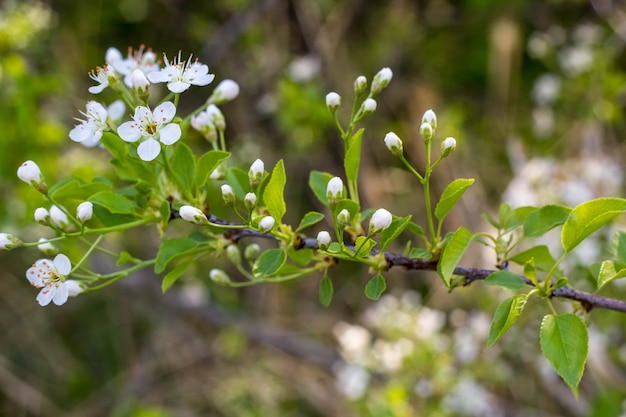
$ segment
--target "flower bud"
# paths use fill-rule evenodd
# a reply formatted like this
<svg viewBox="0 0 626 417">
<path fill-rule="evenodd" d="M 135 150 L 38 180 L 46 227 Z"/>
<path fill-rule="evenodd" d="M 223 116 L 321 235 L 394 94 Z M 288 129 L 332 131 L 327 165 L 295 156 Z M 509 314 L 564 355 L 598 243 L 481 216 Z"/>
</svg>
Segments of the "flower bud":
<svg viewBox="0 0 626 417">
<path fill-rule="evenodd" d="M 403 144 L 400 138 L 393 132 L 386 133 L 384 140 L 385 144 L 392 154 L 396 156 L 401 156 L 403 153 Z"/>
<path fill-rule="evenodd" d="M 226 171 L 226 167 L 224 164 L 220 163 L 211 173 L 209 177 L 210 179 L 215 180 L 223 180 L 225 179 L 227 174 Z"/>
<path fill-rule="evenodd" d="M 257 258 L 260 252 L 260 247 L 257 243 L 252 243 L 247 246 L 244 250 L 244 257 L 247 261 L 251 263 L 252 262 Z"/>
<path fill-rule="evenodd" d="M 259 185 L 263 178 L 265 171 L 264 166 L 264 162 L 260 159 L 256 159 L 251 165 L 248 173 L 249 181 L 251 188 L 255 188 Z"/>
<path fill-rule="evenodd" d="M 319 249 L 323 250 L 327 249 L 331 242 L 331 237 L 328 231 L 321 231 L 317 234 L 317 238 L 316 238 Z"/>
<path fill-rule="evenodd" d="M 422 118 L 422 124 L 426 123 L 430 125 L 431 126 L 433 131 L 436 130 L 437 126 L 437 120 L 435 112 L 431 109 L 428 109 L 424 114 Z"/>
<path fill-rule="evenodd" d="M 327 192 L 326 194 L 330 208 L 334 208 L 339 201 L 339 200 L 343 198 L 343 183 L 340 177 L 334 177 L 329 180 L 327 187 Z"/>
<path fill-rule="evenodd" d="M 377 103 L 374 99 L 370 98 L 368 98 L 362 103 L 360 111 L 362 114 L 362 116 L 367 116 L 371 114 L 375 111 L 377 107 Z"/>
<path fill-rule="evenodd" d="M 348 225 L 350 221 L 350 214 L 348 210 L 346 209 L 342 209 L 338 214 L 336 219 L 339 226 L 342 228 Z"/>
<path fill-rule="evenodd" d="M 223 184 L 221 187 L 222 196 L 225 203 L 225 204 L 230 205 L 234 205 L 235 201 L 235 194 L 234 190 L 231 186 L 227 184 Z"/>
<path fill-rule="evenodd" d="M 81 223 L 85 223 L 91 219 L 93 214 L 93 205 L 90 201 L 86 201 L 82 203 L 77 207 L 77 217 Z"/>
<path fill-rule="evenodd" d="M 69 220 L 67 216 L 60 208 L 55 205 L 52 205 L 49 212 L 50 214 L 50 221 L 52 225 L 58 228 L 63 230 L 69 226 Z"/>
<path fill-rule="evenodd" d="M 217 86 L 213 92 L 212 97 L 212 102 L 218 105 L 231 101 L 236 98 L 239 94 L 240 90 L 238 83 L 229 79 L 227 79 L 220 82 Z"/>
<path fill-rule="evenodd" d="M 231 279 L 230 278 L 223 270 L 215 268 L 210 271 L 209 276 L 212 281 L 216 283 L 225 284 L 231 283 Z"/>
<path fill-rule="evenodd" d="M 199 113 L 191 118 L 190 123 L 192 127 L 203 135 L 209 142 L 213 143 L 217 141 L 218 137 L 217 130 L 211 115 L 205 111 Z"/>
<path fill-rule="evenodd" d="M 14 235 L 6 233 L 0 233 L 0 249 L 9 250 L 10 250 L 17 247 L 22 246 L 23 242 L 14 236 Z"/>
<path fill-rule="evenodd" d="M 259 230 L 264 233 L 266 233 L 270 232 L 273 228 L 275 224 L 275 219 L 271 216 L 265 216 L 260 220 L 259 225 Z"/>
<path fill-rule="evenodd" d="M 340 95 L 335 92 L 331 92 L 326 95 L 326 105 L 330 112 L 333 113 L 338 109 L 341 103 L 341 99 Z"/>
<path fill-rule="evenodd" d="M 386 67 L 380 70 L 374 77 L 370 91 L 372 96 L 373 96 L 381 92 L 389 83 L 392 78 L 393 73 L 390 68 Z"/>
<path fill-rule="evenodd" d="M 357 77 L 354 83 L 354 88 L 356 95 L 362 94 L 366 89 L 367 87 L 367 78 L 362 75 Z"/>
<path fill-rule="evenodd" d="M 49 256 L 56 256 L 59 252 L 58 248 L 57 248 L 50 242 L 45 238 L 41 238 L 37 241 L 40 242 L 37 246 L 37 247 L 44 255 Z"/>
<path fill-rule="evenodd" d="M 374 235 L 383 230 L 389 227 L 392 221 L 392 216 L 390 212 L 384 209 L 379 209 L 374 212 L 370 221 L 369 228 L 369 236 Z"/>
<path fill-rule="evenodd" d="M 48 189 L 46 184 L 45 179 L 40 169 L 36 163 L 30 160 L 23 163 L 17 170 L 17 175 L 21 180 L 30 185 L 42 193 L 46 193 Z"/>
<path fill-rule="evenodd" d="M 205 111 L 206 111 L 210 119 L 218 130 L 223 131 L 226 129 L 226 124 L 225 119 L 222 113 L 216 105 L 210 104 Z"/>
<path fill-rule="evenodd" d="M 139 98 L 144 102 L 148 100 L 150 92 L 150 83 L 148 79 L 143 71 L 139 69 L 134 69 L 130 75 L 130 80 L 132 88 L 136 91 Z"/>
<path fill-rule="evenodd" d="M 446 157 L 453 153 L 456 147 L 456 140 L 452 137 L 447 137 L 441 144 L 441 149 L 442 157 Z"/>
<path fill-rule="evenodd" d="M 193 206 L 187 205 L 183 205 L 179 210 L 179 214 L 181 218 L 189 222 L 197 224 L 208 224 L 208 220 L 205 214 L 198 208 Z"/>
<path fill-rule="evenodd" d="M 47 225 L 50 217 L 49 211 L 45 208 L 44 207 L 40 207 L 35 210 L 34 215 L 35 220 L 39 223 L 43 225 Z"/>
<path fill-rule="evenodd" d="M 432 126 L 428 123 L 423 123 L 420 127 L 420 134 L 422 137 L 425 143 L 427 143 L 431 141 L 433 134 L 433 130 Z"/>
<path fill-rule="evenodd" d="M 68 291 L 68 296 L 73 297 L 77 296 L 84 291 L 82 284 L 75 280 L 73 280 L 69 279 L 65 281 L 65 285 Z"/>
<path fill-rule="evenodd" d="M 232 244 L 228 246 L 227 245 L 226 252 L 227 258 L 236 266 L 242 265 L 241 264 L 241 252 L 239 248 L 236 244 Z"/>
<path fill-rule="evenodd" d="M 257 197 L 255 193 L 251 192 L 250 192 L 248 193 L 247 193 L 244 199 L 244 203 L 247 209 L 250 210 L 254 209 L 256 206 Z"/>
</svg>

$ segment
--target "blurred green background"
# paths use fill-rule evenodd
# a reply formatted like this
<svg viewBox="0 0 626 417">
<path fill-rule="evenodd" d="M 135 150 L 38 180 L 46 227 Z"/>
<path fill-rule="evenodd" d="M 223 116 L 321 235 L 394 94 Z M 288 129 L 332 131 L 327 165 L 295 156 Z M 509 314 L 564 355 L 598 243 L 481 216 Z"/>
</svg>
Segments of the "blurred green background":
<svg viewBox="0 0 626 417">
<path fill-rule="evenodd" d="M 446 226 L 452 231 L 462 224 L 475 232 L 489 230 L 480 213 L 494 211 L 503 198 L 515 205 L 555 202 L 573 205 L 602 195 L 623 195 L 626 9 L 611 1 L 514 1 L 217 0 L 3 1 L 0 8 L 0 229 L 28 240 L 38 239 L 44 229 L 32 221 L 33 210 L 43 203 L 39 194 L 17 180 L 15 173 L 21 161 L 35 159 L 51 184 L 72 174 L 90 178 L 108 173 L 108 161 L 69 141 L 67 134 L 90 96 L 88 72 L 104 62 L 106 48 L 150 47 L 160 54 L 192 53 L 220 79 L 232 78 L 242 86 L 240 98 L 222 107 L 228 121 L 227 140 L 236 162 L 244 166 L 260 156 L 268 167 L 284 157 L 287 170 L 288 221 L 296 222 L 307 210 L 321 210 L 305 184 L 311 169 L 342 173 L 341 144 L 324 104 L 325 93 L 337 90 L 350 103 L 353 81 L 359 74 L 370 78 L 385 65 L 394 71 L 392 83 L 378 98 L 377 113 L 366 119 L 361 184 L 366 206 L 388 208 L 395 214 L 423 218 L 420 190 L 381 142 L 391 129 L 403 139 L 407 156 L 419 166 L 424 151 L 417 131 L 423 112 L 432 107 L 439 117 L 438 139 L 453 136 L 458 140 L 457 152 L 442 164 L 434 179 L 434 192 L 440 192 L 453 177 L 472 177 L 478 180 Z M 490 350 L 485 348 L 491 316 L 498 302 L 508 295 L 478 283 L 448 295 L 434 273 L 391 271 L 388 275 L 389 293 L 378 302 L 368 301 L 361 292 L 368 277 L 366 270 L 340 265 L 332 271 L 336 296 L 328 309 L 317 302 L 318 276 L 279 286 L 264 285 L 245 289 L 226 289 L 209 284 L 208 270 L 226 263 L 215 259 L 199 265 L 165 296 L 160 295 L 160 278 L 144 271 L 98 293 L 70 300 L 63 308 L 40 308 L 23 273 L 40 255 L 35 249 L 0 253 L 0 416 L 144 416 L 617 416 L 626 414 L 626 320 L 617 312 L 593 311 L 590 320 L 590 354 L 578 402 L 541 356 L 536 335 L 545 306 L 533 305 L 515 328 Z M 150 229 L 109 242 L 152 257 L 159 237 Z M 600 242 L 578 253 L 579 265 L 572 266 L 582 289 L 592 289 L 585 266 L 602 253 Z M 496 259 L 477 247 L 465 263 L 491 268 Z M 208 94 L 198 87 L 184 103 L 187 112 L 204 101 Z M 624 286 L 615 285 L 607 295 L 626 298 Z M 115 266 L 102 263 L 103 273 Z"/>
</svg>

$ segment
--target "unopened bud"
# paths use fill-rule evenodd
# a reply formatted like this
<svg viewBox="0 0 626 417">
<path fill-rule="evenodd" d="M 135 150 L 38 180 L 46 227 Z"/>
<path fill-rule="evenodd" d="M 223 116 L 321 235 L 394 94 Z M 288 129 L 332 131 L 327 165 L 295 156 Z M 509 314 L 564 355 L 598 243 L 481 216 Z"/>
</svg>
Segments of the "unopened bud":
<svg viewBox="0 0 626 417">
<path fill-rule="evenodd" d="M 82 284 L 75 280 L 70 279 L 65 281 L 65 285 L 68 291 L 68 296 L 73 297 L 77 296 L 78 295 L 84 291 Z"/>
<path fill-rule="evenodd" d="M 456 145 L 456 140 L 452 137 L 448 137 L 441 143 L 441 147 L 442 157 L 445 157 L 444 158 L 448 156 L 455 151 Z"/>
<path fill-rule="evenodd" d="M 216 105 L 210 104 L 205 111 L 206 111 L 210 119 L 218 130 L 223 131 L 226 129 L 226 125 L 225 118 L 222 113 Z"/>
<path fill-rule="evenodd" d="M 259 225 L 259 230 L 264 233 L 266 233 L 270 232 L 273 228 L 275 224 L 275 219 L 271 216 L 265 216 L 260 220 Z"/>
<path fill-rule="evenodd" d="M 23 163 L 17 170 L 17 175 L 21 180 L 30 185 L 42 193 L 47 193 L 48 189 L 46 184 L 45 179 L 40 169 L 36 163 L 30 160 Z"/>
<path fill-rule="evenodd" d="M 242 265 L 241 264 L 241 252 L 237 245 L 235 244 L 230 244 L 226 249 L 226 254 L 228 259 L 236 266 Z"/>
<path fill-rule="evenodd" d="M 56 256 L 59 252 L 58 248 L 57 248 L 50 242 L 45 238 L 41 238 L 37 241 L 40 242 L 37 246 L 37 247 L 44 255 L 49 256 Z"/>
<path fill-rule="evenodd" d="M 327 249 L 331 242 L 331 237 L 328 231 L 320 231 L 317 236 L 317 238 L 316 238 L 319 249 L 323 250 Z"/>
<path fill-rule="evenodd" d="M 239 85 L 235 81 L 227 79 L 220 82 L 215 89 L 212 95 L 212 102 L 218 105 L 231 101 L 237 97 L 240 91 Z"/>
<path fill-rule="evenodd" d="M 52 205 L 49 212 L 50 214 L 50 221 L 52 225 L 62 230 L 66 229 L 69 225 L 69 220 L 67 216 L 60 208 L 55 205 Z"/>
<path fill-rule="evenodd" d="M 401 156 L 403 153 L 403 144 L 400 138 L 393 132 L 386 133 L 384 140 L 385 144 L 392 154 L 396 156 Z"/>
<path fill-rule="evenodd" d="M 231 186 L 227 184 L 223 184 L 221 187 L 222 196 L 225 203 L 225 204 L 230 205 L 234 205 L 235 201 L 235 194 L 234 190 Z"/>
<path fill-rule="evenodd" d="M 342 209 L 338 214 L 336 220 L 337 220 L 337 224 L 342 228 L 348 225 L 350 221 L 350 214 L 348 210 L 346 209 Z"/>
<path fill-rule="evenodd" d="M 254 209 L 256 206 L 257 197 L 255 193 L 251 192 L 250 192 L 248 193 L 247 193 L 244 199 L 244 203 L 247 209 L 250 210 Z"/>
<path fill-rule="evenodd" d="M 210 271 L 209 276 L 212 281 L 216 283 L 225 284 L 231 283 L 231 279 L 230 278 L 223 270 L 215 268 Z"/>
<path fill-rule="evenodd" d="M 49 211 L 45 208 L 44 207 L 40 207 L 35 210 L 34 215 L 35 220 L 39 223 L 43 225 L 47 225 L 50 217 Z"/>
<path fill-rule="evenodd" d="M 370 98 L 368 98 L 362 103 L 360 111 L 362 115 L 363 116 L 367 116 L 371 114 L 375 111 L 377 107 L 377 103 L 374 99 Z"/>
<path fill-rule="evenodd" d="M 10 250 L 17 247 L 22 246 L 23 242 L 14 236 L 14 235 L 6 233 L 0 233 L 0 249 L 6 250 Z"/>
<path fill-rule="evenodd" d="M 378 209 L 373 213 L 369 226 L 369 235 L 371 236 L 389 227 L 392 221 L 392 216 L 390 212 L 384 209 Z"/>
<path fill-rule="evenodd" d="M 208 224 L 208 220 L 205 214 L 199 208 L 188 205 L 184 205 L 179 210 L 179 214 L 181 218 L 189 222 L 197 224 Z"/>
<path fill-rule="evenodd" d="M 263 178 L 265 172 L 264 163 L 261 159 L 256 159 L 251 165 L 248 173 L 249 181 L 251 188 L 255 188 L 259 185 Z"/>
<path fill-rule="evenodd" d="M 354 88 L 356 95 L 362 94 L 367 88 L 367 78 L 362 75 L 357 77 L 354 83 Z"/>
<path fill-rule="evenodd" d="M 422 137 L 425 143 L 431 142 L 433 134 L 433 130 L 432 126 L 428 123 L 423 123 L 420 127 L 420 134 Z"/>
<path fill-rule="evenodd" d="M 247 246 L 244 250 L 244 258 L 249 262 L 253 262 L 258 256 L 260 252 L 260 247 L 257 243 L 252 243 Z"/>
<path fill-rule="evenodd" d="M 77 217 L 81 223 L 85 223 L 91 219 L 93 214 L 93 205 L 90 201 L 86 201 L 82 203 L 77 207 Z"/>
<path fill-rule="evenodd" d="M 330 179 L 327 185 L 327 190 L 326 195 L 328 200 L 329 206 L 331 209 L 335 207 L 339 201 L 343 198 L 343 183 L 340 177 L 334 177 Z"/>
<path fill-rule="evenodd" d="M 374 77 L 370 91 L 372 96 L 374 96 L 382 91 L 389 83 L 392 78 L 393 74 L 390 68 L 386 67 L 380 70 Z"/>
<path fill-rule="evenodd" d="M 134 69 L 130 76 L 130 80 L 132 88 L 136 91 L 139 98 L 144 102 L 148 100 L 150 92 L 150 82 L 143 71 L 139 69 Z"/>
<path fill-rule="evenodd" d="M 428 109 L 424 114 L 422 118 L 422 124 L 426 123 L 430 125 L 431 126 L 433 131 L 436 130 L 437 126 L 437 120 L 435 112 L 431 109 Z"/>
<path fill-rule="evenodd" d="M 335 92 L 331 92 L 326 95 L 326 105 L 330 112 L 333 113 L 338 109 L 341 104 L 341 98 L 339 94 Z"/>
</svg>

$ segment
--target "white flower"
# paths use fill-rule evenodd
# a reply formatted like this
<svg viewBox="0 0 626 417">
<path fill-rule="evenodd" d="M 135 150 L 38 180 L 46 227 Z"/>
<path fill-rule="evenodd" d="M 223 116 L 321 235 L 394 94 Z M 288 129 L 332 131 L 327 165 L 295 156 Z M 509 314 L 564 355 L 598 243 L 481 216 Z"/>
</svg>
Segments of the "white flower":
<svg viewBox="0 0 626 417">
<path fill-rule="evenodd" d="M 384 209 L 378 209 L 373 213 L 369 226 L 369 236 L 373 235 L 389 227 L 392 221 L 392 216 L 390 212 Z"/>
<path fill-rule="evenodd" d="M 161 142 L 165 145 L 172 145 L 180 139 L 182 131 L 179 125 L 175 123 L 170 123 L 176 113 L 176 108 L 173 103 L 168 101 L 161 104 L 152 111 L 147 107 L 139 106 L 135 109 L 135 113 L 132 121 L 125 122 L 119 126 L 118 131 L 119 136 L 126 142 L 135 142 L 141 138 L 144 139 L 139 145 L 137 151 L 141 159 L 145 161 L 152 161 L 161 153 Z"/>
<path fill-rule="evenodd" d="M 334 207 L 337 203 L 343 196 L 343 183 L 340 177 L 334 177 L 330 179 L 327 185 L 327 190 L 326 194 L 330 207 Z"/>
<path fill-rule="evenodd" d="M 449 137 L 442 141 L 441 146 L 442 157 L 446 157 L 450 155 L 455 150 L 456 146 L 456 139 L 452 137 Z"/>
<path fill-rule="evenodd" d="M 37 189 L 39 191 L 43 193 L 47 192 L 47 186 L 45 182 L 45 179 L 40 169 L 36 163 L 30 160 L 26 161 L 18 168 L 17 173 L 18 178 Z"/>
<path fill-rule="evenodd" d="M 217 134 L 216 127 L 213 121 L 213 115 L 206 111 L 203 111 L 192 117 L 190 122 L 192 127 L 202 134 L 205 138 L 211 142 L 215 142 L 218 138 Z"/>
<path fill-rule="evenodd" d="M 386 87 L 389 83 L 393 75 L 391 69 L 386 67 L 380 70 L 374 77 L 371 88 L 371 95 L 376 95 Z"/>
<path fill-rule="evenodd" d="M 275 219 L 271 216 L 266 216 L 261 219 L 259 223 L 259 230 L 265 233 L 270 232 L 273 228 L 275 224 Z"/>
<path fill-rule="evenodd" d="M 44 207 L 40 207 L 35 210 L 34 215 L 35 220 L 39 223 L 45 225 L 47 225 L 48 221 L 50 217 L 49 211 L 45 208 Z"/>
<path fill-rule="evenodd" d="M 386 133 L 384 140 L 385 144 L 392 154 L 398 156 L 402 155 L 403 149 L 403 144 L 400 138 L 393 132 Z"/>
<path fill-rule="evenodd" d="M 264 175 L 265 170 L 264 166 L 264 162 L 260 159 L 256 159 L 250 166 L 248 174 L 250 186 L 253 188 L 259 185 Z"/>
<path fill-rule="evenodd" d="M 185 205 L 179 209 L 179 213 L 182 219 L 197 224 L 207 224 L 208 220 L 205 214 L 198 208 L 189 205 Z"/>
<path fill-rule="evenodd" d="M 109 48 L 105 57 L 108 64 L 114 67 L 116 71 L 124 76 L 124 82 L 127 87 L 132 88 L 131 74 L 136 69 L 141 70 L 146 76 L 154 72 L 159 71 L 159 65 L 157 62 L 157 55 L 150 49 L 146 50 L 144 45 L 141 45 L 139 49 L 134 51 L 129 47 L 127 58 L 123 59 L 121 53 L 114 48 Z"/>
<path fill-rule="evenodd" d="M 329 245 L 331 242 L 331 237 L 328 231 L 320 231 L 317 235 L 317 239 L 316 237 L 317 243 L 319 248 L 323 250 L 327 249 Z"/>
<path fill-rule="evenodd" d="M 362 104 L 360 109 L 364 117 L 370 114 L 371 114 L 376 110 L 377 106 L 377 102 L 373 99 L 371 98 L 367 98 Z"/>
<path fill-rule="evenodd" d="M 335 92 L 331 92 L 326 95 L 326 105 L 331 112 L 335 112 L 340 105 L 341 103 L 341 98 L 339 94 Z"/>
<path fill-rule="evenodd" d="M 250 192 L 245 195 L 244 199 L 244 203 L 246 207 L 248 210 L 252 210 L 256 205 L 257 197 L 255 193 L 251 192 Z"/>
<path fill-rule="evenodd" d="M 239 95 L 240 89 L 238 83 L 230 79 L 222 80 L 215 89 L 212 95 L 214 99 L 212 100 L 216 104 L 221 104 L 225 103 L 234 99 Z"/>
<path fill-rule="evenodd" d="M 6 233 L 0 233 L 0 249 L 9 250 L 22 245 L 22 242 L 17 238 L 14 235 Z"/>
<path fill-rule="evenodd" d="M 422 124 L 426 123 L 430 125 L 433 131 L 436 129 L 437 125 L 437 120 L 435 112 L 431 109 L 428 109 L 424 114 L 422 118 Z"/>
<path fill-rule="evenodd" d="M 117 122 L 121 120 L 125 116 L 126 112 L 126 106 L 123 100 L 119 99 L 112 102 L 107 108 L 108 118 L 110 121 Z"/>
<path fill-rule="evenodd" d="M 166 82 L 169 90 L 175 93 L 180 93 L 188 89 L 191 85 L 204 86 L 212 82 L 215 76 L 214 74 L 209 74 L 208 66 L 197 62 L 191 62 L 191 55 L 185 63 L 181 59 L 181 53 L 170 63 L 165 54 L 164 57 L 166 66 L 159 71 L 148 74 L 148 79 L 154 83 Z"/>
<path fill-rule="evenodd" d="M 77 217 L 81 223 L 84 223 L 88 221 L 92 218 L 93 212 L 93 205 L 90 201 L 86 201 L 78 205 L 77 210 Z"/>
<path fill-rule="evenodd" d="M 221 191 L 224 202 L 228 205 L 230 205 L 234 204 L 235 200 L 235 194 L 234 190 L 231 186 L 227 184 L 223 184 L 221 187 Z"/>
<path fill-rule="evenodd" d="M 44 255 L 51 256 L 58 254 L 58 250 L 48 239 L 44 238 L 41 238 L 37 241 L 40 242 L 37 246 L 37 247 Z"/>
<path fill-rule="evenodd" d="M 114 85 L 117 81 L 119 77 L 118 74 L 113 67 L 109 65 L 106 65 L 102 67 L 97 67 L 96 70 L 89 73 L 89 77 L 99 84 L 94 86 L 89 87 L 88 91 L 93 94 L 98 94 L 110 85 Z"/>
<path fill-rule="evenodd" d="M 130 77 L 131 87 L 138 93 L 139 97 L 145 98 L 149 95 L 150 83 L 144 72 L 139 69 L 135 69 L 131 72 Z"/>
<path fill-rule="evenodd" d="M 66 276 L 71 272 L 71 263 L 68 257 L 60 253 L 51 261 L 47 259 L 41 259 L 35 262 L 32 267 L 27 270 L 26 275 L 31 284 L 37 288 L 43 288 L 37 297 L 37 300 L 41 306 L 47 306 L 51 301 L 55 304 L 60 306 L 66 302 L 69 295 L 69 289 L 66 283 Z"/>
<path fill-rule="evenodd" d="M 99 142 L 104 132 L 109 130 L 107 123 L 108 113 L 106 108 L 96 101 L 89 101 L 86 106 L 86 112 L 80 111 L 80 113 L 86 118 L 84 119 L 74 118 L 80 123 L 77 125 L 70 131 L 69 136 L 71 140 L 82 143 L 88 147 L 96 146 Z"/>
<path fill-rule="evenodd" d="M 52 225 L 62 230 L 66 228 L 69 224 L 69 220 L 66 214 L 56 205 L 52 205 L 49 212 L 50 216 L 50 221 Z"/>
</svg>

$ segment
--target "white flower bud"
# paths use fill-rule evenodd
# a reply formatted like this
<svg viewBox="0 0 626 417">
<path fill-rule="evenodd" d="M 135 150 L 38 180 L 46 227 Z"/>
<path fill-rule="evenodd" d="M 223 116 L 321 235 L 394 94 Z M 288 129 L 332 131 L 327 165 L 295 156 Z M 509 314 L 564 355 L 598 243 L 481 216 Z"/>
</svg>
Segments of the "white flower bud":
<svg viewBox="0 0 626 417">
<path fill-rule="evenodd" d="M 433 129 L 430 123 L 423 123 L 420 127 L 420 133 L 425 143 L 429 142 L 432 138 L 433 134 Z"/>
<path fill-rule="evenodd" d="M 189 222 L 197 224 L 207 224 L 208 220 L 205 214 L 200 209 L 193 206 L 187 205 L 183 205 L 179 210 L 179 214 L 181 218 Z"/>
<path fill-rule="evenodd" d="M 69 220 L 67 216 L 60 208 L 55 205 L 52 205 L 49 212 L 50 214 L 50 221 L 52 225 L 58 228 L 63 230 L 69 226 Z"/>
<path fill-rule="evenodd" d="M 393 132 L 386 133 L 384 140 L 385 144 L 392 154 L 396 156 L 401 156 L 403 153 L 403 144 L 400 138 Z"/>
<path fill-rule="evenodd" d="M 260 220 L 259 224 L 259 228 L 261 232 L 265 233 L 270 232 L 273 228 L 275 224 L 275 219 L 271 216 L 265 216 Z"/>
<path fill-rule="evenodd" d="M 139 69 L 134 69 L 130 75 L 130 80 L 132 88 L 135 90 L 140 98 L 145 101 L 149 95 L 150 83 L 148 79 L 143 71 Z"/>
<path fill-rule="evenodd" d="M 456 147 L 456 139 L 452 137 L 448 137 L 441 143 L 441 147 L 442 157 L 446 157 L 453 153 Z"/>
<path fill-rule="evenodd" d="M 17 170 L 17 175 L 21 180 L 30 185 L 42 193 L 46 193 L 48 189 L 46 184 L 45 179 L 40 169 L 36 163 L 30 160 L 23 163 Z"/>
<path fill-rule="evenodd" d="M 225 119 L 222 113 L 216 105 L 210 104 L 205 111 L 206 111 L 210 119 L 218 130 L 223 131 L 226 129 L 226 124 Z"/>
<path fill-rule="evenodd" d="M 226 284 L 231 283 L 231 279 L 230 278 L 223 270 L 215 268 L 210 271 L 209 275 L 211 280 L 215 282 L 216 283 Z"/>
<path fill-rule="evenodd" d="M 327 185 L 327 190 L 326 194 L 329 204 L 331 208 L 335 207 L 338 202 L 343 196 L 343 183 L 340 177 L 334 177 L 330 179 Z"/>
<path fill-rule="evenodd" d="M 22 246 L 23 242 L 18 239 L 14 235 L 6 233 L 0 233 L 0 249 L 6 250 L 10 250 L 17 247 Z"/>
<path fill-rule="evenodd" d="M 40 242 L 37 246 L 37 247 L 44 255 L 49 256 L 54 256 L 58 254 L 59 252 L 57 248 L 50 242 L 45 238 L 41 238 L 37 241 Z"/>
<path fill-rule="evenodd" d="M 35 220 L 39 223 L 43 225 L 47 225 L 49 220 L 50 215 L 48 210 L 44 207 L 40 207 L 35 210 L 34 215 Z"/>
<path fill-rule="evenodd" d="M 332 114 L 333 113 L 338 109 L 341 104 L 341 99 L 340 95 L 335 92 L 331 92 L 326 95 L 326 105 Z"/>
<path fill-rule="evenodd" d="M 392 216 L 390 212 L 384 209 L 379 209 L 374 212 L 370 221 L 369 228 L 369 235 L 371 236 L 389 227 L 392 221 Z"/>
<path fill-rule="evenodd" d="M 226 167 L 221 162 L 211 173 L 209 177 L 210 179 L 215 180 L 224 180 L 226 177 Z"/>
<path fill-rule="evenodd" d="M 235 202 L 235 194 L 234 190 L 231 186 L 227 184 L 223 184 L 221 187 L 222 196 L 224 201 L 227 205 L 233 205 Z"/>
<path fill-rule="evenodd" d="M 265 172 L 264 163 L 261 159 L 256 159 L 251 165 L 248 173 L 249 181 L 251 188 L 255 188 L 259 185 L 263 178 Z"/>
<path fill-rule="evenodd" d="M 251 192 L 250 192 L 248 193 L 247 193 L 244 199 L 244 203 L 247 209 L 250 210 L 254 209 L 256 205 L 257 197 L 255 193 Z"/>
<path fill-rule="evenodd" d="M 392 78 L 393 73 L 390 68 L 386 67 L 380 70 L 374 77 L 371 88 L 371 95 L 373 96 L 381 92 L 389 83 Z"/>
<path fill-rule="evenodd" d="M 422 118 L 422 124 L 426 123 L 430 125 L 431 126 L 433 131 L 436 130 L 437 124 L 437 120 L 435 112 L 431 109 L 428 109 L 424 114 Z"/>
<path fill-rule="evenodd" d="M 230 79 L 227 79 L 220 82 L 215 89 L 213 93 L 213 102 L 218 105 L 225 103 L 234 99 L 239 95 L 240 89 L 238 83 Z"/>
<path fill-rule="evenodd" d="M 367 78 L 362 75 L 357 77 L 354 83 L 354 88 L 355 92 L 357 95 L 361 94 L 366 90 L 367 86 Z"/>
<path fill-rule="evenodd" d="M 78 295 L 84 291 L 83 287 L 78 281 L 69 279 L 65 281 L 65 285 L 67 289 L 68 293 L 68 296 L 73 297 L 77 296 Z"/>
<path fill-rule="evenodd" d="M 344 227 L 348 225 L 350 221 L 350 214 L 348 210 L 346 209 L 342 209 L 338 214 L 336 219 L 339 226 L 343 228 Z"/>
<path fill-rule="evenodd" d="M 331 237 L 328 231 L 321 231 L 317 234 L 317 238 L 316 238 L 319 249 L 326 250 L 330 244 L 331 242 Z"/>
<path fill-rule="evenodd" d="M 260 252 L 260 247 L 257 243 L 253 243 L 249 245 L 244 249 L 244 255 L 245 259 L 249 262 L 253 262 L 258 256 Z"/>
<path fill-rule="evenodd" d="M 77 207 L 77 217 L 81 223 L 84 223 L 88 221 L 92 218 L 93 212 L 93 205 L 90 201 L 86 201 L 82 203 Z"/>
<path fill-rule="evenodd" d="M 241 252 L 239 248 L 236 244 L 232 244 L 226 247 L 226 254 L 229 260 L 236 266 L 242 265 L 241 264 Z"/>
<path fill-rule="evenodd" d="M 367 116 L 371 114 L 375 111 L 377 107 L 377 103 L 374 99 L 370 98 L 368 98 L 362 103 L 360 111 L 362 114 L 362 116 Z"/>
<path fill-rule="evenodd" d="M 213 121 L 212 115 L 205 111 L 199 113 L 191 118 L 190 123 L 193 128 L 198 131 L 210 142 L 216 142 L 218 138 L 217 131 L 216 127 Z"/>
</svg>

